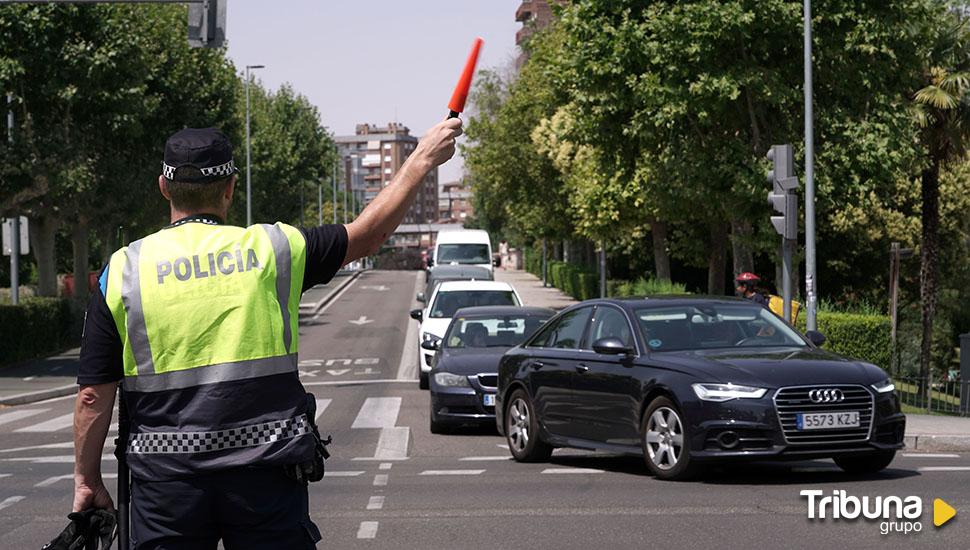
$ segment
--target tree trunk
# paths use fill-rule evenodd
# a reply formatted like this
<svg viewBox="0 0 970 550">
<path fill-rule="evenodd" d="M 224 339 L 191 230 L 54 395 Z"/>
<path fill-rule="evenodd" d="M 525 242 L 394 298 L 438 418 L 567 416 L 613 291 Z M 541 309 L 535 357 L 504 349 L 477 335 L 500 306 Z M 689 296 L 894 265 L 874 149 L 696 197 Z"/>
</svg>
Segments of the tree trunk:
<svg viewBox="0 0 970 550">
<path fill-rule="evenodd" d="M 31 217 L 29 221 L 30 241 L 37 264 L 38 282 L 37 295 L 42 296 L 57 296 L 57 273 L 55 259 L 55 239 L 58 222 L 54 217 L 48 214 Z"/>
<path fill-rule="evenodd" d="M 743 272 L 754 272 L 754 264 L 753 253 L 750 241 L 752 230 L 750 222 L 743 220 L 731 220 L 731 239 L 733 266 L 733 275 L 736 276 Z"/>
<path fill-rule="evenodd" d="M 922 309 L 922 335 L 920 359 L 920 377 L 925 380 L 930 371 L 931 365 L 932 332 L 936 306 L 937 292 L 939 240 L 939 179 L 940 163 L 935 159 L 931 166 L 924 171 L 921 178 L 922 207 L 921 218 L 922 226 L 920 282 L 920 289 Z"/>
<path fill-rule="evenodd" d="M 671 281 L 670 257 L 667 248 L 667 223 L 659 221 L 652 221 L 650 225 L 653 245 L 653 254 L 655 267 L 656 277 L 659 280 Z"/>
<path fill-rule="evenodd" d="M 108 263 L 112 254 L 118 249 L 118 235 L 117 228 L 113 225 L 109 225 L 103 228 L 103 249 L 101 258 L 102 267 Z"/>
<path fill-rule="evenodd" d="M 89 227 L 87 221 L 82 218 L 78 220 L 72 231 L 73 259 L 74 289 L 74 299 L 81 304 L 86 303 L 90 291 L 88 283 L 89 263 Z"/>
<path fill-rule="evenodd" d="M 719 223 L 713 223 L 710 228 L 710 243 L 709 258 L 708 281 L 708 293 L 713 296 L 719 296 L 724 295 L 726 290 L 725 283 L 726 272 L 727 224 Z"/>
</svg>

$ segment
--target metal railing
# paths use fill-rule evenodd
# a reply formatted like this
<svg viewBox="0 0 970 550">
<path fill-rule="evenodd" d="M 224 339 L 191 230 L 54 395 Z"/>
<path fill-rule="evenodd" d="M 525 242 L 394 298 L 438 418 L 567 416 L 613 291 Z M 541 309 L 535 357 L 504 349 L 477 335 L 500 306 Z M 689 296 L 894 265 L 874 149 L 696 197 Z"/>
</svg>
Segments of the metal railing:
<svg viewBox="0 0 970 550">
<path fill-rule="evenodd" d="M 941 414 L 965 416 L 970 416 L 970 380 L 950 379 L 936 380 L 931 376 L 926 378 L 913 376 L 892 377 L 897 393 L 904 408 L 904 412 L 932 414 Z"/>
</svg>

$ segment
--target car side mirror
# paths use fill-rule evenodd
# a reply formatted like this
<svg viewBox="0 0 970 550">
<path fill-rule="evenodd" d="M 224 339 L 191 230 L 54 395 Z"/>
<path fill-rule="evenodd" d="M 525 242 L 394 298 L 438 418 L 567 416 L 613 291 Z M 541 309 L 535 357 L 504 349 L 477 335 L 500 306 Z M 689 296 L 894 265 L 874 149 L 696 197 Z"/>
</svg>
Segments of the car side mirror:
<svg viewBox="0 0 970 550">
<path fill-rule="evenodd" d="M 421 322 L 423 317 L 423 313 L 422 309 L 414 309 L 409 312 L 410 317 L 415 320 Z"/>
<path fill-rule="evenodd" d="M 420 345 L 421 348 L 430 351 L 438 351 L 439 347 L 439 343 L 435 341 L 423 341 Z"/>
<path fill-rule="evenodd" d="M 628 346 L 618 338 L 614 337 L 606 337 L 597 340 L 592 344 L 593 350 L 597 353 L 607 355 L 632 355 L 634 351 L 632 347 Z"/>
<path fill-rule="evenodd" d="M 826 341 L 826 337 L 820 332 L 810 330 L 805 333 L 805 335 L 809 340 L 813 344 L 817 347 L 823 346 Z"/>
<path fill-rule="evenodd" d="M 416 300 L 419 302 L 424 303 L 426 302 L 426 297 L 424 292 L 418 292 L 416 296 Z"/>
</svg>

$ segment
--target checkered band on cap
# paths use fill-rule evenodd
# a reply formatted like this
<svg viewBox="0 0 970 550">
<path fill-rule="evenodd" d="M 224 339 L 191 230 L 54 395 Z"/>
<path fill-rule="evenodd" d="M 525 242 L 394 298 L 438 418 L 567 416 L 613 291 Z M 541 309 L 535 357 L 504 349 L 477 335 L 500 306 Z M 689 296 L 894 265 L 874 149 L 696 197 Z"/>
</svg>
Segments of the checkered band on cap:
<svg viewBox="0 0 970 550">
<path fill-rule="evenodd" d="M 203 177 L 210 177 L 214 176 L 219 177 L 226 177 L 235 173 L 237 171 L 233 159 L 228 162 L 214 167 L 202 168 L 200 170 Z M 163 175 L 165 178 L 170 180 L 174 179 L 175 172 L 177 168 L 162 162 Z"/>
<path fill-rule="evenodd" d="M 127 453 L 136 454 L 184 454 L 216 451 L 228 449 L 259 446 L 293 438 L 311 433 L 311 428 L 307 415 L 301 415 L 293 418 L 210 432 L 156 432 L 132 434 L 129 438 Z"/>
</svg>

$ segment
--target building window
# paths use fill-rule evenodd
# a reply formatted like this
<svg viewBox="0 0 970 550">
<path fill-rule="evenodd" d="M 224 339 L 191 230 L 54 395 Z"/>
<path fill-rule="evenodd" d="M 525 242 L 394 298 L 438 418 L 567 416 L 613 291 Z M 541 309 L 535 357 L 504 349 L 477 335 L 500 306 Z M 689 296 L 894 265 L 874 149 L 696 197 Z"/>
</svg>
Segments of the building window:
<svg viewBox="0 0 970 550">
<path fill-rule="evenodd" d="M 383 145 L 383 149 L 386 150 L 390 150 L 392 146 L 390 143 L 386 143 Z"/>
<path fill-rule="evenodd" d="M 391 162 L 392 158 L 390 155 L 385 155 L 384 157 L 384 161 L 387 162 Z"/>
<path fill-rule="evenodd" d="M 391 168 L 385 168 L 384 171 L 385 174 L 391 174 Z"/>
</svg>

